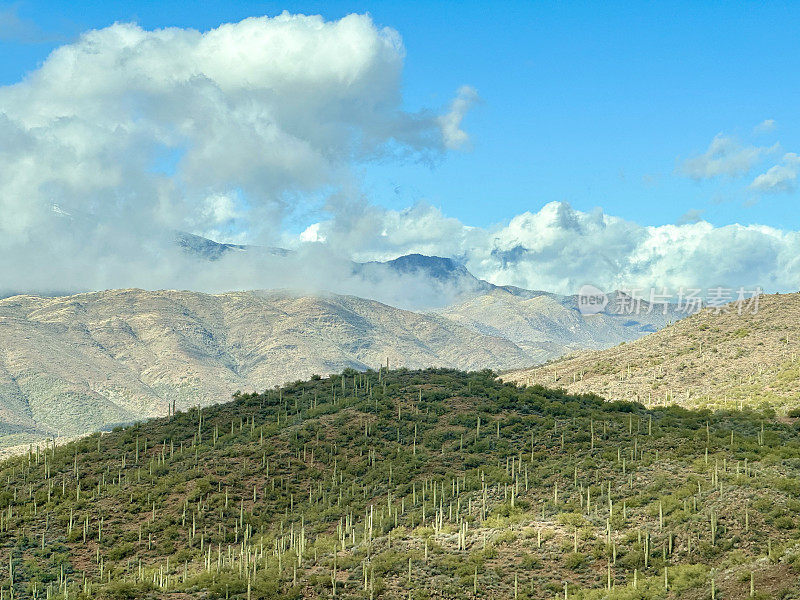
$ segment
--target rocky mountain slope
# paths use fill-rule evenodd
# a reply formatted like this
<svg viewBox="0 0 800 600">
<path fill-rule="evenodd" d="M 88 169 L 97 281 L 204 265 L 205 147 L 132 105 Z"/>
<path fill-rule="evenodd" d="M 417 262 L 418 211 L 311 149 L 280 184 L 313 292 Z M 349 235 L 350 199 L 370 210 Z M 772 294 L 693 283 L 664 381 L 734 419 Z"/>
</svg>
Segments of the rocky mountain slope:
<svg viewBox="0 0 800 600">
<path fill-rule="evenodd" d="M 261 390 L 295 379 L 353 368 L 361 371 L 390 361 L 390 365 L 417 368 L 439 366 L 471 370 L 519 368 L 557 356 L 574 347 L 601 347 L 640 336 L 658 326 L 660 317 L 649 315 L 650 321 L 639 322 L 620 315 L 582 316 L 564 297 L 496 288 L 467 302 L 433 313 L 412 312 L 353 296 L 265 292 L 241 292 L 216 295 L 173 291 L 116 290 L 52 298 L 17 296 L 0 301 L 0 445 L 8 446 L 51 435 L 78 435 L 114 424 L 166 414 L 174 403 L 179 409 L 228 399 L 235 390 Z"/>
<path fill-rule="evenodd" d="M 348 368 L 376 368 L 388 358 L 391 364 L 415 368 L 434 365 L 476 369 L 495 366 L 524 366 L 531 359 L 508 339 L 481 334 L 442 317 L 405 311 L 368 300 L 345 296 L 300 296 L 286 292 L 208 294 L 168 291 L 119 290 L 55 298 L 17 296 L 0 301 L 0 421 L 5 432 L 77 434 L 120 422 L 167 413 L 173 401 L 180 408 L 226 400 L 237 390 L 262 390 L 287 381 Z"/>
<path fill-rule="evenodd" d="M 0 301 L 0 448 L 52 436 L 80 435 L 113 424 L 166 414 L 172 405 L 182 408 L 225 400 L 236 390 L 259 390 L 315 374 L 323 375 L 346 368 L 365 370 L 385 363 L 412 368 L 439 366 L 472 370 L 521 368 L 546 361 L 574 349 L 609 347 L 659 329 L 676 315 L 644 310 L 635 315 L 604 313 L 584 317 L 577 309 L 576 298 L 491 284 L 474 277 L 463 265 L 446 258 L 411 255 L 386 262 L 356 265 L 353 272 L 364 281 L 457 302 L 428 312 L 406 310 L 354 296 L 312 292 L 243 292 L 214 295 L 172 291 L 115 290 L 56 297 L 18 295 Z M 204 250 L 197 267 L 236 249 L 200 238 L 184 237 L 195 253 Z"/>
<path fill-rule="evenodd" d="M 733 304 L 718 315 L 710 308 L 638 340 L 601 351 L 582 351 L 537 367 L 503 374 L 504 380 L 522 383 L 541 383 L 562 387 L 572 392 L 594 392 L 613 399 L 637 400 L 647 404 L 676 403 L 687 406 L 733 407 L 754 406 L 766 403 L 783 411 L 800 406 L 800 294 L 760 296 L 756 314 L 751 310 L 742 310 L 742 315 Z"/>
<path fill-rule="evenodd" d="M 494 288 L 486 293 L 440 310 L 439 314 L 486 335 L 499 336 L 514 342 L 530 356 L 533 364 L 541 363 L 578 349 L 603 348 L 634 340 L 659 329 L 682 316 L 669 305 L 666 314 L 661 310 L 649 310 L 648 303 L 642 303 L 638 314 L 617 313 L 614 308 L 620 306 L 615 297 L 611 298 L 610 311 L 588 316 L 579 313 L 576 297 L 508 288 Z"/>
</svg>

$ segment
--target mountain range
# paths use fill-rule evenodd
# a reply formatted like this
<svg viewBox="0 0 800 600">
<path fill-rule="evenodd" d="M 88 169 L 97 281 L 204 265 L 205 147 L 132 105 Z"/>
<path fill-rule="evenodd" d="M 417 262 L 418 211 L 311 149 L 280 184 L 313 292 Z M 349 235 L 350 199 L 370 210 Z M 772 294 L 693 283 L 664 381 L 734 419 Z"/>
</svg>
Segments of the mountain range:
<svg viewBox="0 0 800 600">
<path fill-rule="evenodd" d="M 224 401 L 236 391 L 262 390 L 284 382 L 349 369 L 366 370 L 384 364 L 414 368 L 437 366 L 464 369 L 520 369 L 580 348 L 603 348 L 635 339 L 667 324 L 676 315 L 657 311 L 635 315 L 604 313 L 585 317 L 578 311 L 575 297 L 497 286 L 474 277 L 465 267 L 450 259 L 412 255 L 384 263 L 366 263 L 356 267 L 365 277 L 386 278 L 412 275 L 433 285 L 446 285 L 460 289 L 459 301 L 431 311 L 410 311 L 356 296 L 292 291 L 255 291 L 212 294 L 178 291 L 113 290 L 55 297 L 20 295 L 0 300 L 0 444 L 6 446 L 54 435 L 77 435 L 116 424 L 166 414 L 174 404 L 178 409 Z"/>
</svg>

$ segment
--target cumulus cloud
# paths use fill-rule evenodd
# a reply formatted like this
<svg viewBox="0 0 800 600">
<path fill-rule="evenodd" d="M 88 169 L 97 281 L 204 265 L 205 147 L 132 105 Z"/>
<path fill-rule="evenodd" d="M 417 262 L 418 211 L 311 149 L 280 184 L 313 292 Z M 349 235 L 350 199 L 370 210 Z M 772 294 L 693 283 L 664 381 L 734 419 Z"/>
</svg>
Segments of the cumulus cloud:
<svg viewBox="0 0 800 600">
<path fill-rule="evenodd" d="M 358 252 L 362 259 L 383 260 L 413 251 L 459 258 L 477 276 L 499 285 L 508 285 L 573 294 L 585 283 L 592 283 L 605 289 L 696 288 L 706 289 L 721 285 L 736 289 L 740 286 L 760 287 L 773 291 L 796 291 L 800 285 L 800 233 L 761 226 L 732 225 L 716 227 L 694 215 L 691 223 L 648 227 L 598 211 L 580 212 L 566 203 L 552 202 L 535 212 L 523 213 L 496 227 L 484 228 L 468 227 L 430 207 L 421 205 L 405 211 L 374 211 L 369 217 L 374 235 L 361 236 Z M 324 232 L 335 227 L 333 223 L 320 223 L 316 231 Z"/>
<path fill-rule="evenodd" d="M 306 228 L 300 235 L 299 238 L 301 242 L 325 242 L 326 238 L 320 234 L 320 223 L 313 223 Z"/>
<path fill-rule="evenodd" d="M 695 180 L 711 179 L 720 176 L 736 177 L 748 173 L 765 154 L 776 149 L 777 147 L 768 148 L 742 144 L 732 137 L 718 134 L 712 141 L 705 153 L 688 158 L 679 165 L 678 172 Z"/>
<path fill-rule="evenodd" d="M 702 288 L 718 285 L 739 286 L 762 286 L 766 289 L 794 290 L 798 288 L 800 273 L 797 256 L 800 246 L 800 234 L 765 227 L 734 225 L 715 227 L 703 221 L 691 224 L 648 227 L 598 212 L 583 213 L 563 204 L 546 206 L 538 213 L 522 219 L 526 226 L 512 223 L 494 235 L 508 246 L 511 239 L 518 251 L 509 257 L 516 260 L 491 260 L 494 256 L 482 257 L 481 263 L 487 276 L 498 282 L 512 279 L 518 285 L 573 292 L 586 282 L 596 282 L 610 289 L 692 286 Z M 514 276 L 521 262 L 524 277 Z"/>
<path fill-rule="evenodd" d="M 84 33 L 76 42 L 57 48 L 38 69 L 16 84 L 0 89 L 0 286 L 32 290 L 40 280 L 49 280 L 48 289 L 114 287 L 124 283 L 165 287 L 184 280 L 183 265 L 170 257 L 174 229 L 230 240 L 268 244 L 281 238 L 286 217 L 315 205 L 333 190 L 353 189 L 353 166 L 376 158 L 429 159 L 468 141 L 460 123 L 476 96 L 472 88 L 462 88 L 444 116 L 428 109 L 415 114 L 404 110 L 401 89 L 404 48 L 398 32 L 377 26 L 368 15 L 351 15 L 330 23 L 320 17 L 284 14 L 274 18 L 250 18 L 205 32 L 176 28 L 148 31 L 134 24 L 120 24 Z"/>
<path fill-rule="evenodd" d="M 800 157 L 795 153 L 787 153 L 783 156 L 781 164 L 772 167 L 764 173 L 757 176 L 750 185 L 750 189 L 764 193 L 771 193 L 794 192 L 796 183 L 800 169 Z"/>
<path fill-rule="evenodd" d="M 368 202 L 360 188 L 357 173 L 364 161 L 394 157 L 426 160 L 470 143 L 462 121 L 479 96 L 472 88 L 462 87 L 441 114 L 429 109 L 414 113 L 404 111 L 401 90 L 404 49 L 397 31 L 378 27 L 368 16 L 352 15 L 337 21 L 285 14 L 275 18 L 251 18 L 206 32 L 175 28 L 148 31 L 130 23 L 85 33 L 77 42 L 57 48 L 39 68 L 15 85 L 0 87 L 0 291 L 65 291 L 125 287 L 196 289 L 206 291 L 285 287 L 332 290 L 418 305 L 449 298 L 410 279 L 366 282 L 354 276 L 351 260 L 385 260 L 413 252 L 457 258 L 478 276 L 494 283 L 571 293 L 589 281 L 607 289 L 655 286 L 761 285 L 772 290 L 798 289 L 799 233 L 755 226 L 714 227 L 695 214 L 676 225 L 648 227 L 597 210 L 583 213 L 564 203 L 551 203 L 492 227 L 470 227 L 426 204 L 390 211 Z M 718 135 L 704 155 L 687 161 L 684 172 L 696 178 L 742 174 L 769 149 L 744 146 Z M 216 261 L 203 263 L 180 252 L 174 240 L 178 229 L 233 243 L 254 243 L 266 248 L 229 252 Z M 324 215 L 298 235 L 286 233 L 295 217 L 321 211 Z M 287 256 L 265 249 L 290 240 L 295 251 Z M 796 168 L 796 156 L 786 155 L 782 167 Z"/>
</svg>

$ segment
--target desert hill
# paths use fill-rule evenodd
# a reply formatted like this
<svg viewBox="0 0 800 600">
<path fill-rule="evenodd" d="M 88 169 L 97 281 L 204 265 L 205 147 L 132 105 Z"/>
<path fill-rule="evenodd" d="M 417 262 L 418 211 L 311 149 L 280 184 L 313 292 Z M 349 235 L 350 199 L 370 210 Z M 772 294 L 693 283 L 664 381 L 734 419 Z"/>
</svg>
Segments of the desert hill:
<svg viewBox="0 0 800 600">
<path fill-rule="evenodd" d="M 22 600 L 169 598 L 217 600 L 323 599 L 374 600 L 497 598 L 524 600 L 636 600 L 795 598 L 800 591 L 798 429 L 753 411 L 715 413 L 606 401 L 596 396 L 576 396 L 538 386 L 520 387 L 500 383 L 493 372 L 381 370 L 297 382 L 259 394 L 245 394 L 228 403 L 187 411 L 0 462 L 0 545 L 4 550 L 0 596 Z"/>
<path fill-rule="evenodd" d="M 436 311 L 409 311 L 355 296 L 282 291 L 236 292 L 215 295 L 176 291 L 113 290 L 57 297 L 15 296 L 0 301 L 0 446 L 10 446 L 50 436 L 75 436 L 116 424 L 167 414 L 174 404 L 179 409 L 227 400 L 236 390 L 262 390 L 289 381 L 351 368 L 362 371 L 390 361 L 390 366 L 511 369 L 529 366 L 561 355 L 572 349 L 605 347 L 640 337 L 663 326 L 666 317 L 658 313 L 643 315 L 636 320 L 624 315 L 604 314 L 583 317 L 571 297 L 496 286 L 478 280 L 453 261 L 413 255 L 407 259 L 371 265 L 372 274 L 396 270 L 432 280 L 472 289 L 470 299 Z"/>
<path fill-rule="evenodd" d="M 676 403 L 686 406 L 739 407 L 766 404 L 784 411 L 800 406 L 800 293 L 777 295 L 761 295 L 756 314 L 749 310 L 738 311 L 737 306 L 729 305 L 717 315 L 715 309 L 707 309 L 640 339 L 600 351 L 582 351 L 534 368 L 519 370 L 503 374 L 504 380 L 522 383 L 543 383 L 564 388 L 571 392 L 593 392 L 613 399 L 636 400 L 647 404 Z"/>
<path fill-rule="evenodd" d="M 578 309 L 576 297 L 516 289 L 496 288 L 485 293 L 439 310 L 439 314 L 486 335 L 499 336 L 515 343 L 539 363 L 562 356 L 574 350 L 592 348 L 603 348 L 638 339 L 663 327 L 683 315 L 677 314 L 673 306 L 668 306 L 665 314 L 662 310 L 649 310 L 649 305 L 644 301 L 638 314 L 616 313 L 614 309 L 594 315 L 584 316 Z M 615 294 L 610 303 L 611 307 L 617 306 Z"/>
</svg>

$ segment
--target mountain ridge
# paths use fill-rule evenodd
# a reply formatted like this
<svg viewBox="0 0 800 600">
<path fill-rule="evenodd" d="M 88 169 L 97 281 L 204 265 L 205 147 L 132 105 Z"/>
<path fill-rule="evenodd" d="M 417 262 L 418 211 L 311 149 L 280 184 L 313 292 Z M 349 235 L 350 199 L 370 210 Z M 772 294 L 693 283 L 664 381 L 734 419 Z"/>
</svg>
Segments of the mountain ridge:
<svg viewBox="0 0 800 600">
<path fill-rule="evenodd" d="M 495 285 L 477 278 L 455 259 L 411 254 L 387 262 L 353 263 L 356 276 L 416 291 L 418 283 L 452 302 L 434 310 L 411 310 L 354 295 L 320 291 L 260 290 L 213 294 L 174 290 L 110 290 L 49 297 L 27 294 L 0 299 L 0 383 L 0 445 L 12 445 L 55 435 L 71 436 L 166 413 L 174 403 L 181 408 L 228 399 L 235 390 L 260 390 L 292 380 L 354 368 L 362 371 L 385 363 L 412 368 L 437 367 L 504 370 L 534 365 L 583 347 L 605 347 L 632 340 L 665 325 L 672 315 L 646 314 L 634 317 L 606 312 L 588 317 L 579 312 L 576 297 Z M 234 250 L 194 235 L 190 239 L 202 265 Z"/>
<path fill-rule="evenodd" d="M 116 424 L 166 414 L 173 404 L 181 408 L 226 400 L 237 390 L 261 390 L 299 378 L 353 368 L 362 371 L 385 363 L 412 368 L 434 366 L 473 369 L 517 369 L 558 356 L 569 348 L 613 344 L 643 335 L 642 327 L 623 325 L 627 317 L 596 315 L 588 319 L 554 295 L 519 296 L 498 287 L 444 311 L 415 312 L 351 295 L 268 290 L 214 294 L 181 291 L 111 290 L 51 298 L 25 295 L 0 300 L 0 336 L 6 343 L 0 350 L 0 444 L 11 445 L 55 435 L 77 435 Z M 482 309 L 481 299 L 496 306 L 494 312 Z M 506 317 L 516 313 L 516 321 Z"/>
<path fill-rule="evenodd" d="M 522 366 L 527 360 L 525 354 L 510 341 L 481 335 L 440 317 L 410 312 L 352 296 L 305 296 L 282 292 L 242 292 L 214 295 L 193 292 L 118 290 L 55 298 L 20 296 L 0 301 L 0 333 L 7 343 L 0 353 L 0 415 L 6 426 L 46 434 L 78 434 L 110 424 L 165 414 L 173 402 L 182 408 L 228 399 L 236 389 L 261 390 L 291 380 L 348 368 L 378 367 L 386 358 L 410 366 L 461 364 L 471 368 L 512 362 Z"/>
</svg>

